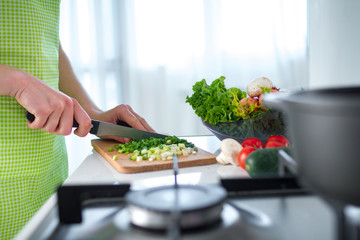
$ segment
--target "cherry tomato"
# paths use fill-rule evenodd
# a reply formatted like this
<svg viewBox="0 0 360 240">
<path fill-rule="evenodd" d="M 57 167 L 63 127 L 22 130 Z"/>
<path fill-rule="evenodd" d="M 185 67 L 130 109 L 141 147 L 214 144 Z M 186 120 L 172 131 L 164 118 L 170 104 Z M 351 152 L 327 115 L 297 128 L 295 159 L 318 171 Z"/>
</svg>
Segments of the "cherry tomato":
<svg viewBox="0 0 360 240">
<path fill-rule="evenodd" d="M 256 150 L 254 147 L 250 146 L 247 146 L 243 148 L 239 153 L 237 158 L 239 166 L 246 170 L 245 166 L 246 162 L 246 159 L 250 153 Z"/>
<path fill-rule="evenodd" d="M 246 139 L 241 143 L 242 147 L 251 146 L 257 149 L 261 149 L 265 147 L 264 146 L 263 144 L 259 139 L 255 138 L 250 138 Z"/>
<path fill-rule="evenodd" d="M 286 137 L 279 135 L 275 135 L 271 136 L 267 139 L 265 144 L 265 148 L 280 147 L 286 147 L 290 146 L 290 142 L 289 141 Z"/>
</svg>

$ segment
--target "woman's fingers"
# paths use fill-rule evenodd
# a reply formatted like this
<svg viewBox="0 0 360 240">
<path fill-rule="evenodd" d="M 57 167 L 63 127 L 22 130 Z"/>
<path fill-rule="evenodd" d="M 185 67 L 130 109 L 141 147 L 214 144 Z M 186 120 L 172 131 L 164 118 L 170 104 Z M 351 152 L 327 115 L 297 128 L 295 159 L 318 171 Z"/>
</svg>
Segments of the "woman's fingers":
<svg viewBox="0 0 360 240">
<path fill-rule="evenodd" d="M 110 110 L 96 114 L 95 116 L 91 116 L 95 119 L 106 122 L 111 122 L 109 123 L 117 124 L 118 121 L 122 121 L 125 122 L 132 127 L 137 129 L 154 132 L 153 128 L 151 128 L 144 118 L 143 118 L 138 114 L 128 105 L 122 104 Z M 112 139 L 121 142 L 128 142 L 132 139 L 114 136 L 103 136 L 100 138 L 105 139 Z"/>
<path fill-rule="evenodd" d="M 30 122 L 28 120 L 28 124 L 29 128 L 34 129 L 42 129 L 46 124 L 48 120 L 49 116 L 49 114 L 46 114 L 40 113 L 34 110 L 28 110 L 35 116 L 34 121 Z"/>
<path fill-rule="evenodd" d="M 33 113 L 35 117 L 35 119 L 32 123 L 28 122 L 29 128 L 34 129 L 41 129 L 48 132 L 58 135 L 67 135 L 71 134 L 74 119 L 78 122 L 79 126 L 74 132 L 78 136 L 82 137 L 86 136 L 89 132 L 91 128 L 91 121 L 89 117 L 86 112 L 82 109 L 80 105 L 75 99 L 66 96 L 62 99 L 57 99 L 57 103 L 56 106 L 50 104 L 44 107 L 38 105 L 36 109 L 28 110 Z M 60 101 L 64 101 L 60 104 L 59 103 Z"/>
<path fill-rule="evenodd" d="M 73 121 L 74 111 L 72 102 L 69 106 L 63 109 L 62 108 L 62 112 L 61 116 L 58 120 L 58 126 L 56 130 L 51 133 L 53 133 L 59 135 L 67 135 L 71 134 L 72 130 Z M 57 110 L 57 111 L 61 111 L 61 110 Z M 42 129 L 45 130 L 46 132 L 46 129 Z"/>
<path fill-rule="evenodd" d="M 146 122 L 147 121 L 135 112 L 132 108 L 130 108 L 132 107 L 127 105 L 128 110 L 131 112 L 134 117 L 135 115 L 135 117 L 141 124 L 145 129 L 144 130 L 152 132 L 154 132 L 154 129 Z"/>
<path fill-rule="evenodd" d="M 115 109 L 115 115 L 117 116 L 117 120 L 121 120 L 126 122 L 127 123 L 131 126 L 138 129 L 143 130 L 154 132 L 154 131 L 146 121 L 146 120 L 139 115 L 128 105 L 123 104 L 118 106 Z"/>
<path fill-rule="evenodd" d="M 99 138 L 104 139 L 110 139 L 115 140 L 122 143 L 127 143 L 131 141 L 131 139 L 129 138 L 120 137 L 116 136 L 112 136 L 108 135 L 110 136 L 102 136 Z"/>
<path fill-rule="evenodd" d="M 82 137 L 86 136 L 89 132 L 91 128 L 92 124 L 91 125 L 91 120 L 87 113 L 85 112 L 77 101 L 78 100 L 73 99 L 74 103 L 74 112 L 73 119 L 75 119 L 79 125 L 79 127 L 73 132 L 77 135 L 81 137 Z"/>
</svg>

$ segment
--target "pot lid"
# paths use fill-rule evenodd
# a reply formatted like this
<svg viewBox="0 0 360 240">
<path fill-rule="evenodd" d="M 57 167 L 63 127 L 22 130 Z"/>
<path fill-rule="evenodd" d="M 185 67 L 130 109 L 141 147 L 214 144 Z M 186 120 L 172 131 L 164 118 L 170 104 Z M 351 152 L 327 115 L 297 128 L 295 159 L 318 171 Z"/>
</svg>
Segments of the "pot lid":
<svg viewBox="0 0 360 240">
<path fill-rule="evenodd" d="M 340 87 L 326 88 L 310 90 L 291 92 L 276 94 L 268 94 L 263 98 L 266 105 L 280 109 L 285 110 L 308 112 L 321 114 L 342 115 L 358 115 L 358 111 L 360 110 L 360 86 L 356 86 L 352 87 Z"/>
</svg>

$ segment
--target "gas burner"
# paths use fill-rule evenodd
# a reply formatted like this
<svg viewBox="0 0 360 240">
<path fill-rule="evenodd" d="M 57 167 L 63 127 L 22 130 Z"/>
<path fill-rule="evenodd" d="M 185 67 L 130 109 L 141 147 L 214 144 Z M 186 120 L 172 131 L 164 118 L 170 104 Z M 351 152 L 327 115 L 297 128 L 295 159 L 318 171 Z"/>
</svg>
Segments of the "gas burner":
<svg viewBox="0 0 360 240">
<path fill-rule="evenodd" d="M 181 236 L 189 236 L 193 235 L 202 234 L 209 231 L 219 231 L 228 229 L 235 225 L 239 223 L 242 217 L 240 213 L 236 207 L 232 205 L 225 203 L 222 207 L 218 220 L 214 222 L 208 223 L 204 225 L 195 227 L 196 226 L 190 226 L 186 229 L 181 229 Z M 131 233 L 135 232 L 139 235 L 143 235 L 145 237 L 152 236 L 156 237 L 163 236 L 166 231 L 166 227 L 163 229 L 151 229 L 137 226 L 132 223 L 131 215 L 128 208 L 124 208 L 115 216 L 113 220 L 115 225 L 119 230 L 119 236 L 122 233 Z"/>
<path fill-rule="evenodd" d="M 209 240 L 224 239 L 263 239 L 264 235 L 268 239 L 280 239 L 274 229 L 274 225 L 269 216 L 259 210 L 227 201 L 223 203 L 219 220 L 210 224 L 195 228 L 182 229 L 178 238 L 174 238 L 167 229 L 161 230 L 157 230 L 140 227 L 132 224 L 129 209 L 124 205 L 121 207 L 112 207 L 99 209 L 93 208 L 85 210 L 84 214 L 87 219 L 97 216 L 101 212 L 104 217 L 100 217 L 97 221 L 92 223 L 87 220 L 80 225 L 66 225 L 62 226 L 62 232 L 59 232 L 59 238 L 51 238 L 54 239 L 66 239 L 71 234 L 71 239 L 84 239 L 88 240 L 103 239 L 110 239 L 114 240 L 121 239 L 153 240 L 178 239 L 194 240 L 205 239 Z"/>
<path fill-rule="evenodd" d="M 222 205 L 222 210 L 220 214 L 220 218 L 215 222 L 194 228 L 181 229 L 181 239 L 199 239 L 200 235 L 202 239 L 243 239 L 253 239 L 257 236 L 262 235 L 267 232 L 268 239 L 276 239 L 275 235 L 271 233 L 272 223 L 269 217 L 262 212 L 254 209 L 239 207 L 229 202 L 227 202 Z M 111 237 L 114 239 L 138 239 L 140 240 L 145 239 L 149 240 L 154 239 L 172 239 L 166 229 L 158 230 L 140 227 L 133 224 L 131 219 L 131 215 L 128 208 L 123 208 L 113 219 L 113 224 L 118 230 L 117 234 Z"/>
<path fill-rule="evenodd" d="M 219 186 L 191 185 L 178 185 L 176 186 L 165 186 L 153 188 L 142 191 L 129 192 L 126 196 L 127 207 L 130 215 L 131 221 L 134 225 L 148 229 L 163 230 L 169 228 L 169 223 L 173 222 L 182 229 L 198 228 L 215 222 L 219 220 L 226 195 L 226 190 Z"/>
</svg>

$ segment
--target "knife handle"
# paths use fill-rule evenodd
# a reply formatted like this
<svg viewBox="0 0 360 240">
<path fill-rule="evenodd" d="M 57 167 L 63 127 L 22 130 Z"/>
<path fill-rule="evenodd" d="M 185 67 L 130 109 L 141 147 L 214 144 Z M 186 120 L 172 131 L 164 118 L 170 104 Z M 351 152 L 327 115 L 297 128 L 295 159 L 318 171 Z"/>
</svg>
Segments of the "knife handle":
<svg viewBox="0 0 360 240">
<path fill-rule="evenodd" d="M 90 130 L 89 133 L 95 135 L 96 135 L 99 127 L 99 121 L 95 120 L 91 120 L 92 125 Z M 79 127 L 79 124 L 78 123 L 74 118 L 73 122 L 73 126 L 71 126 L 75 128 Z"/>
<path fill-rule="evenodd" d="M 27 120 L 28 120 L 32 123 L 35 119 L 35 116 L 29 112 L 27 110 L 26 112 L 26 116 Z"/>
<path fill-rule="evenodd" d="M 96 135 L 98 130 L 99 125 L 99 121 L 93 120 L 91 120 L 92 125 L 91 129 L 89 133 Z M 31 113 L 27 111 L 26 112 L 26 116 L 27 120 L 30 120 L 28 121 L 33 122 L 35 120 L 35 116 Z M 79 125 L 78 123 L 74 118 L 72 127 L 76 128 L 80 126 Z"/>
</svg>

